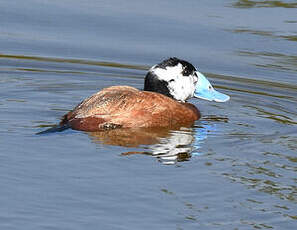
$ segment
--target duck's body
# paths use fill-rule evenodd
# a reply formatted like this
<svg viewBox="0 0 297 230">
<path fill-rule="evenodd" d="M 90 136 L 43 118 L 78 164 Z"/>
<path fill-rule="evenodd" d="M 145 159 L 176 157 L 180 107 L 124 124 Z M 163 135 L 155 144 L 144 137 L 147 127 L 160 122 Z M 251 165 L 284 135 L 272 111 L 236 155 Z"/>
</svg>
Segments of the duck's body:
<svg viewBox="0 0 297 230">
<path fill-rule="evenodd" d="M 88 131 L 94 131 L 118 128 L 157 127 L 173 127 L 184 124 L 191 124 L 200 118 L 200 112 L 195 106 L 189 103 L 182 103 L 159 93 L 146 91 L 141 91 L 135 88 L 127 86 L 115 86 L 106 88 L 86 99 L 72 111 L 64 115 L 60 125 L 64 125 L 68 124 L 72 129 Z"/>
<path fill-rule="evenodd" d="M 192 124 L 200 118 L 200 112 L 195 106 L 185 102 L 192 97 L 196 97 L 208 100 L 221 102 L 229 100 L 229 96 L 220 93 L 214 90 L 210 83 L 202 74 L 197 71 L 193 65 L 186 61 L 175 58 L 170 58 L 152 67 L 148 72 L 145 78 L 144 91 L 141 91 L 135 88 L 127 86 L 113 86 L 102 90 L 83 101 L 71 111 L 64 116 L 56 130 L 61 131 L 69 127 L 73 129 L 87 131 L 98 131 L 119 128 L 134 128 L 143 127 L 147 128 L 154 127 L 173 127 Z"/>
</svg>

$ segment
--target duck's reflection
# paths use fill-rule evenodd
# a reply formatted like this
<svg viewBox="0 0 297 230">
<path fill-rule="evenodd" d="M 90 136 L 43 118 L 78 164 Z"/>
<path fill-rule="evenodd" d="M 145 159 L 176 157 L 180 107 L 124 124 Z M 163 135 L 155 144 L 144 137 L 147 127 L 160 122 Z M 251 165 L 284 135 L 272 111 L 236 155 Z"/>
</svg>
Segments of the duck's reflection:
<svg viewBox="0 0 297 230">
<path fill-rule="evenodd" d="M 164 164 L 174 164 L 181 161 L 187 161 L 193 156 L 202 154 L 199 151 L 201 145 L 207 137 L 208 133 L 215 130 L 215 125 L 207 122 L 202 122 L 192 127 L 178 127 L 174 129 L 117 129 L 99 132 L 91 132 L 89 134 L 93 141 L 100 144 L 113 145 L 128 147 L 140 147 L 144 149 L 144 151 L 134 151 L 122 153 L 122 155 L 141 154 L 150 155 L 159 159 Z"/>
</svg>

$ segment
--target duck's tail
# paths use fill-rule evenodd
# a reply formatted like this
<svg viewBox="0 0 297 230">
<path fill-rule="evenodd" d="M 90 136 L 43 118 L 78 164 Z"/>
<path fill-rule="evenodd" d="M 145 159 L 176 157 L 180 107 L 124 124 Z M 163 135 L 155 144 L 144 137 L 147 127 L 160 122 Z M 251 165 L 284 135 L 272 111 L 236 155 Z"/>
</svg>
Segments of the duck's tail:
<svg viewBox="0 0 297 230">
<path fill-rule="evenodd" d="M 49 133 L 61 132 L 71 127 L 70 126 L 70 125 L 66 123 L 67 124 L 62 124 L 62 125 L 60 124 L 52 127 L 43 131 L 36 133 L 36 135 L 48 134 Z"/>
</svg>

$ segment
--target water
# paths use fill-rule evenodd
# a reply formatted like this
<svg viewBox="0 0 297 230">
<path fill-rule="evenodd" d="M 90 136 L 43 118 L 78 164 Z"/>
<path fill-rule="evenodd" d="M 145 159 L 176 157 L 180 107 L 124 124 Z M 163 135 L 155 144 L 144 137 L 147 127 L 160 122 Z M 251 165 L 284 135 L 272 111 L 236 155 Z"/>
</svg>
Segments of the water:
<svg viewBox="0 0 297 230">
<path fill-rule="evenodd" d="M 29 1 L 0 1 L 0 112 L 0 229 L 202 229 L 294 229 L 296 225 L 297 115 L 297 49 L 296 42 L 297 34 L 296 1 L 190 1 L 183 3 L 176 1 L 152 1 L 148 2 L 130 1 Z M 58 122 L 61 116 L 71 109 L 84 98 L 105 87 L 113 85 L 127 85 L 142 88 L 144 75 L 149 67 L 170 56 L 176 56 L 190 61 L 213 82 L 216 88 L 232 97 L 229 102 L 221 104 L 191 99 L 204 115 L 193 127 L 186 127 L 176 130 L 119 130 L 102 133 L 88 133 L 70 130 L 64 132 L 38 136 L 34 134 Z"/>
</svg>

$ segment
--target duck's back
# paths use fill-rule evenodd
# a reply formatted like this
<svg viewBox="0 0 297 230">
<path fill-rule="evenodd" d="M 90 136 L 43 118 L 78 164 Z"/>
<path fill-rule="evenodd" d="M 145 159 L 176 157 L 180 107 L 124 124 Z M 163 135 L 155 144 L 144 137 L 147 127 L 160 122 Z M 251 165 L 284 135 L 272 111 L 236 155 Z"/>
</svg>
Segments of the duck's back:
<svg viewBox="0 0 297 230">
<path fill-rule="evenodd" d="M 158 93 L 145 91 L 141 91 L 135 88 L 127 86 L 114 86 L 102 90 L 81 102 L 80 104 L 62 118 L 61 125 L 68 125 L 72 128 L 78 130 L 91 131 L 95 131 L 116 128 L 156 127 L 168 127 L 191 123 L 200 118 L 200 113 L 194 105 L 187 103 L 180 103 L 173 99 Z"/>
</svg>

